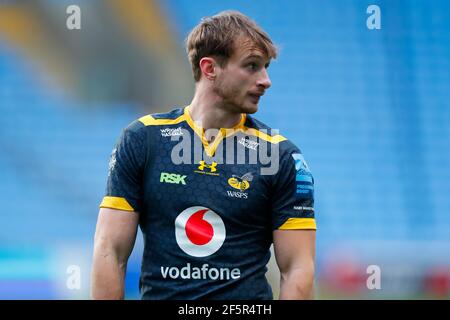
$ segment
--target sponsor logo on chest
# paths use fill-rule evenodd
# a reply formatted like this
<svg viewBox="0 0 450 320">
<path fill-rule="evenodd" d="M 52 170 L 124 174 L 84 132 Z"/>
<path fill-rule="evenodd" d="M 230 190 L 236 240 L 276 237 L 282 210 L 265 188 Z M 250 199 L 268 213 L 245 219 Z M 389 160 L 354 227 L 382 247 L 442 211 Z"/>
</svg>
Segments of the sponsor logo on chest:
<svg viewBox="0 0 450 320">
<path fill-rule="evenodd" d="M 185 175 L 174 174 L 172 173 L 161 172 L 160 178 L 160 182 L 163 183 L 179 184 L 186 185 L 186 180 L 185 180 L 187 176 Z"/>
<path fill-rule="evenodd" d="M 228 185 L 229 185 L 236 190 L 227 190 L 227 196 L 234 198 L 245 199 L 249 198 L 248 197 L 248 193 L 244 192 L 246 190 L 250 188 L 250 183 L 253 179 L 253 175 L 251 173 L 247 173 L 242 176 L 241 177 L 237 175 L 232 175 L 232 177 L 228 179 Z"/>
<path fill-rule="evenodd" d="M 257 150 L 258 145 L 259 147 L 259 142 L 258 142 L 254 140 L 243 137 L 237 142 L 247 148 L 254 150 Z"/>
<path fill-rule="evenodd" d="M 168 128 L 160 129 L 161 135 L 161 136 L 166 137 L 179 136 L 183 135 L 182 128 L 180 127 L 176 128 Z"/>
<path fill-rule="evenodd" d="M 210 164 L 206 162 L 203 160 L 202 159 L 199 163 L 198 169 L 194 171 L 196 173 L 209 175 L 214 176 L 219 176 L 219 173 L 216 173 L 217 169 L 218 163 L 214 161 Z"/>
</svg>

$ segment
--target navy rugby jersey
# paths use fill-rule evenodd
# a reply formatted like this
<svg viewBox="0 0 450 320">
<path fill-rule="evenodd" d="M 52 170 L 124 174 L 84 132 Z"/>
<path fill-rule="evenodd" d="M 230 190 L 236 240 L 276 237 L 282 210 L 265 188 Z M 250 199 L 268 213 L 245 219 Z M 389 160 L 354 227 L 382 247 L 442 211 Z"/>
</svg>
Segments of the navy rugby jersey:
<svg viewBox="0 0 450 320">
<path fill-rule="evenodd" d="M 175 109 L 168 113 L 147 115 L 132 123 L 123 131 L 111 156 L 106 192 L 100 207 L 139 212 L 139 223 L 144 239 L 144 249 L 139 287 L 143 299 L 272 299 L 272 290 L 265 276 L 270 255 L 273 231 L 279 229 L 317 229 L 314 217 L 313 177 L 299 149 L 292 143 L 249 115 L 242 115 L 240 123 L 231 129 L 220 129 L 210 145 L 205 138 L 203 129 L 196 125 L 189 114 L 189 107 Z"/>
</svg>

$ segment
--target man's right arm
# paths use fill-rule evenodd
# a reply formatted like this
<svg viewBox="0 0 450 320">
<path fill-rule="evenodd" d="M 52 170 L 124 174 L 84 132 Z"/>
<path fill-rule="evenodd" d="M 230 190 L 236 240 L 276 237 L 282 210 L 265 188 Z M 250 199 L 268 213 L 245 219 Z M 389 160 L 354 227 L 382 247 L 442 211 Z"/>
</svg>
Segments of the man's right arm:
<svg viewBox="0 0 450 320">
<path fill-rule="evenodd" d="M 139 219 L 139 214 L 136 212 L 125 211 L 107 208 L 100 208 L 95 235 L 93 261 L 91 277 L 91 295 L 92 299 L 124 299 L 124 285 L 127 262 L 135 243 Z"/>
</svg>

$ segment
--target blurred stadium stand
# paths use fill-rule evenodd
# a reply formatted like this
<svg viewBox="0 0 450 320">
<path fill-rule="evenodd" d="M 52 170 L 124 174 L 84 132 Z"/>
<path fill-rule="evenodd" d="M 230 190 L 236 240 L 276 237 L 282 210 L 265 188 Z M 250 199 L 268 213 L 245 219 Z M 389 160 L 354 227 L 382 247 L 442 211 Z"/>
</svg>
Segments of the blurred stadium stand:
<svg viewBox="0 0 450 320">
<path fill-rule="evenodd" d="M 182 46 L 184 38 L 200 19 L 226 9 L 237 9 L 252 17 L 266 29 L 282 51 L 269 70 L 273 86 L 262 100 L 257 117 L 293 140 L 303 151 L 315 177 L 318 230 L 317 270 L 318 296 L 324 298 L 406 298 L 429 297 L 448 298 L 450 293 L 450 39 L 449 1 L 371 1 L 353 0 L 343 3 L 331 0 L 307 1 L 224 1 L 220 2 L 179 0 L 159 1 L 6 1 L 0 5 L 0 192 L 2 206 L 0 220 L 0 298 L 87 298 L 89 268 L 98 204 L 104 191 L 109 154 L 122 128 L 141 115 L 189 103 L 193 88 L 189 67 Z M 86 265 L 82 292 L 68 292 L 64 287 L 67 264 Z M 138 242 L 130 262 L 127 278 L 127 297 L 136 298 L 141 246 Z M 65 28 L 65 7 L 70 4 L 79 4 L 82 10 L 82 30 L 70 31 Z M 382 290 L 368 291 L 365 285 L 367 265 L 380 265 L 382 272 Z M 371 31 L 366 28 L 366 9 L 369 4 L 379 4 L 382 14 L 382 29 Z M 272 260 L 270 278 L 276 277 Z"/>
</svg>

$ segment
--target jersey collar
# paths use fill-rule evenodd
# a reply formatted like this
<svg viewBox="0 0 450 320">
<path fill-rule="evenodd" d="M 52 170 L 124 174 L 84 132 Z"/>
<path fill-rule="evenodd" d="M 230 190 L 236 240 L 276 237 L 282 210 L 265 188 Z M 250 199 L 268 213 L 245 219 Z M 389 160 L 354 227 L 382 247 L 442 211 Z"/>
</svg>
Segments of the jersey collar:
<svg viewBox="0 0 450 320">
<path fill-rule="evenodd" d="M 232 128 L 220 128 L 217 136 L 211 144 L 207 140 L 204 133 L 204 128 L 197 126 L 191 117 L 189 111 L 189 106 L 184 107 L 184 116 L 187 123 L 198 136 L 201 140 L 205 150 L 206 154 L 210 157 L 214 156 L 215 152 L 217 148 L 224 138 L 228 137 L 232 135 L 238 131 L 245 131 L 244 124 L 246 120 L 246 114 L 242 114 L 240 122 Z"/>
</svg>

